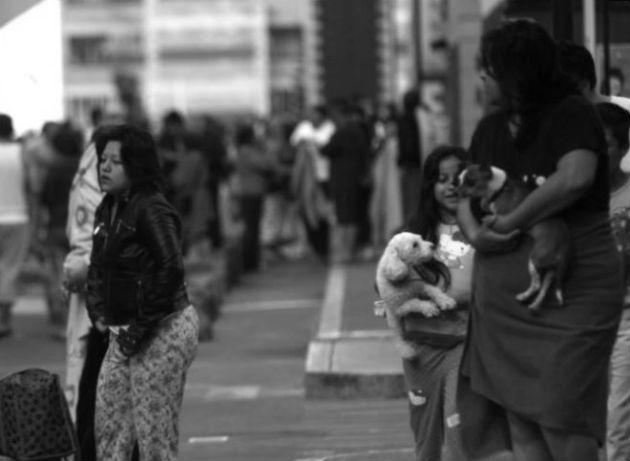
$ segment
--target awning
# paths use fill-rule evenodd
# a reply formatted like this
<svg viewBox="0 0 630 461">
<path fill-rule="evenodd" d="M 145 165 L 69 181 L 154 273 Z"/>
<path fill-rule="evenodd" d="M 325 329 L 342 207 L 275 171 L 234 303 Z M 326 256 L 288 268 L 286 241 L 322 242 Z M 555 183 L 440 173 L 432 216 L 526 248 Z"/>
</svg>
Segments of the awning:
<svg viewBox="0 0 630 461">
<path fill-rule="evenodd" d="M 19 16 L 37 4 L 44 0 L 1 0 L 0 5 L 0 28 L 15 18 Z"/>
</svg>

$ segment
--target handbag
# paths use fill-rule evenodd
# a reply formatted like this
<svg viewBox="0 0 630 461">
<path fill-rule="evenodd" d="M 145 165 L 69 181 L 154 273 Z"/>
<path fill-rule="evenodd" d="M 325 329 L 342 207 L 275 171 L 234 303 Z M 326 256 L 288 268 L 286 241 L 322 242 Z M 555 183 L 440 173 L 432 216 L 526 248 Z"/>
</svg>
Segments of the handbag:
<svg viewBox="0 0 630 461">
<path fill-rule="evenodd" d="M 0 381 L 0 454 L 18 461 L 52 460 L 67 457 L 78 452 L 78 443 L 67 403 L 57 375 L 41 369 L 27 369 L 7 376 Z"/>
</svg>

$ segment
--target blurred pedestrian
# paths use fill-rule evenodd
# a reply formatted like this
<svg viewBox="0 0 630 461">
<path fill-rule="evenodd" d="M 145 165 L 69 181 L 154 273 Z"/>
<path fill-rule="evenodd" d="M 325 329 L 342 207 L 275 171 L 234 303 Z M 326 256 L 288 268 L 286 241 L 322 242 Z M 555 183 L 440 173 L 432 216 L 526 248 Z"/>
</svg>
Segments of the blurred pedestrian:
<svg viewBox="0 0 630 461">
<path fill-rule="evenodd" d="M 335 106 L 333 119 L 336 129 L 328 144 L 322 149 L 322 153 L 330 159 L 330 194 L 334 210 L 334 222 L 332 233 L 331 262 L 336 263 L 347 263 L 355 259 L 357 248 L 357 235 L 358 227 L 363 217 L 361 208 L 362 190 L 365 178 L 369 175 L 369 166 L 370 144 L 369 139 L 364 130 L 357 122 L 352 119 L 352 108 L 346 101 L 338 101 Z"/>
<path fill-rule="evenodd" d="M 276 167 L 275 173 L 270 176 L 268 191 L 264 204 L 262 232 L 262 240 L 266 248 L 282 258 L 284 258 L 283 248 L 295 242 L 298 237 L 298 224 L 290 188 L 291 173 L 295 162 L 295 151 L 291 145 L 289 139 L 293 129 L 293 125 L 281 119 L 270 120 L 265 138 L 266 148 L 275 159 Z"/>
<path fill-rule="evenodd" d="M 429 460 L 467 460 L 463 450 L 456 399 L 456 391 L 464 340 L 466 333 L 471 290 L 473 249 L 464 237 L 456 222 L 458 177 L 466 160 L 466 154 L 463 148 L 441 145 L 428 156 L 424 166 L 419 206 L 405 230 L 419 234 L 436 245 L 437 258 L 442 264 L 442 280 L 436 280 L 458 303 L 456 311 L 442 313 L 439 317 L 429 318 L 409 313 L 403 320 L 403 328 L 406 339 L 414 342 L 418 356 L 402 361 L 408 395 L 411 426 L 415 442 L 416 459 L 420 461 Z"/>
<path fill-rule="evenodd" d="M 278 167 L 276 160 L 272 154 L 265 149 L 261 141 L 257 138 L 253 125 L 243 122 L 237 126 L 234 138 L 236 154 L 235 170 L 234 174 L 237 187 L 236 193 L 238 197 L 240 208 L 240 213 L 244 223 L 243 250 L 244 254 L 243 269 L 248 272 L 254 272 L 260 270 L 261 260 L 261 226 L 264 200 L 268 190 L 270 178 L 275 175 Z"/>
<path fill-rule="evenodd" d="M 375 126 L 375 134 L 372 145 L 375 150 L 375 157 L 371 170 L 373 188 L 370 204 L 370 217 L 372 236 L 372 245 L 376 253 L 380 254 L 395 231 L 403 225 L 402 193 L 401 180 L 397 163 L 398 147 L 395 104 L 391 104 L 381 108 L 378 120 Z"/>
<path fill-rule="evenodd" d="M 211 205 L 209 181 L 209 172 L 202 153 L 202 142 L 199 137 L 195 137 L 189 132 L 183 115 L 176 111 L 170 111 L 164 116 L 162 130 L 158 135 L 157 142 L 162 169 L 165 179 L 165 196 L 174 206 L 181 218 L 183 229 L 184 250 L 185 254 L 195 251 L 195 246 L 208 238 L 210 217 L 212 212 Z"/>
<path fill-rule="evenodd" d="M 42 173 L 42 184 L 39 192 L 38 203 L 44 217 L 43 226 L 43 249 L 47 271 L 45 286 L 46 301 L 48 306 L 49 318 L 52 327 L 51 336 L 56 339 L 65 340 L 66 336 L 68 308 L 67 300 L 62 291 L 62 276 L 64 259 L 69 250 L 69 244 L 66 232 L 66 227 L 68 219 L 68 205 L 71 186 L 74 175 L 78 167 L 83 146 L 82 134 L 67 120 L 59 125 L 52 136 L 51 143 L 52 150 Z"/>
<path fill-rule="evenodd" d="M 80 159 L 79 167 L 73 179 L 68 204 L 68 219 L 66 229 L 70 249 L 64 260 L 63 273 L 63 286 L 68 292 L 68 320 L 66 334 L 66 394 L 72 417 L 75 422 L 81 456 L 85 460 L 96 459 L 96 450 L 94 434 L 94 410 L 96 398 L 96 385 L 100 369 L 108 344 L 108 335 L 106 330 L 101 331 L 91 325 L 86 306 L 85 296 L 87 276 L 92 245 L 92 235 L 95 211 L 102 198 L 98 179 L 96 149 L 91 141 Z"/>
<path fill-rule="evenodd" d="M 184 281 L 183 255 L 181 249 L 181 225 L 177 213 L 160 191 L 160 167 L 155 144 L 149 132 L 127 125 L 121 125 L 96 138 L 96 148 L 100 185 L 106 195 L 96 211 L 92 250 L 87 282 L 87 305 L 93 323 L 100 328 L 108 327 L 110 335 L 109 346 L 100 372 L 97 395 L 95 423 L 97 454 L 98 460 L 119 460 L 131 458 L 134 440 L 138 442 L 141 460 L 173 460 L 177 457 L 179 416 L 187 371 L 196 353 L 198 338 L 198 319 L 195 309 L 189 302 Z"/>
<path fill-rule="evenodd" d="M 609 89 L 608 94 L 611 96 L 625 96 L 625 78 L 624 74 L 621 69 L 616 67 L 611 67 L 607 73 L 609 85 Z"/>
<path fill-rule="evenodd" d="M 205 158 L 205 163 L 208 169 L 207 180 L 209 191 L 210 204 L 212 211 L 209 220 L 209 237 L 214 248 L 219 248 L 223 247 L 224 240 L 220 197 L 221 185 L 226 182 L 231 172 L 231 166 L 228 160 L 226 142 L 225 128 L 219 121 L 210 116 L 204 117 L 202 139 L 201 151 Z"/>
<path fill-rule="evenodd" d="M 12 118 L 6 114 L 0 114 L 0 339 L 7 337 L 12 333 L 12 309 L 17 296 L 18 279 L 28 247 L 29 241 L 27 200 L 25 194 L 25 187 L 26 181 L 22 146 L 14 140 L 14 134 Z"/>
<path fill-rule="evenodd" d="M 609 157 L 610 205 L 611 226 L 624 264 L 623 268 L 625 291 L 623 312 L 611 358 L 610 369 L 610 389 L 608 398 L 606 452 L 608 461 L 621 461 L 630 459 L 630 175 L 622 171 L 620 167 L 621 160 L 630 146 L 630 113 L 613 103 L 603 102 L 597 104 L 596 107 L 604 125 Z"/>
<path fill-rule="evenodd" d="M 403 97 L 402 110 L 397 120 L 398 150 L 398 157 L 397 162 L 400 169 L 402 194 L 403 217 L 408 220 L 418 207 L 419 194 L 421 177 L 421 161 L 422 157 L 421 146 L 421 136 L 417 112 L 420 105 L 420 97 L 417 89 L 411 89 L 406 92 Z"/>
<path fill-rule="evenodd" d="M 494 165 L 505 170 L 511 180 L 523 180 L 533 191 L 509 214 L 488 216 L 480 226 L 469 199 L 462 199 L 457 209 L 460 226 L 476 250 L 471 314 L 459 388 L 462 431 L 471 459 L 501 450 L 511 450 L 517 460 L 598 460 L 598 447 L 605 439 L 608 366 L 621 315 L 623 288 L 621 265 L 609 224 L 609 189 L 604 129 L 593 105 L 579 93 L 578 88 L 560 72 L 557 47 L 548 32 L 536 22 L 521 19 L 508 21 L 483 36 L 481 43 L 481 76 L 486 96 L 496 99 L 501 109 L 486 116 L 477 126 L 469 149 L 472 162 Z M 550 216 L 560 216 L 568 227 L 571 240 L 570 269 L 560 284 L 564 300 L 561 308 L 551 295 L 535 315 L 514 297 L 530 284 L 528 262 L 533 243 L 529 237 L 518 237 L 501 251 L 491 251 L 479 242 L 490 230 L 503 235 L 525 229 Z M 549 257 L 553 257 L 554 243 L 548 242 Z"/>
<path fill-rule="evenodd" d="M 329 117 L 328 108 L 324 105 L 316 105 L 309 112 L 307 118 L 301 121 L 294 130 L 291 135 L 290 141 L 295 150 L 295 161 L 291 181 L 291 188 L 295 198 L 297 210 L 301 218 L 308 243 L 317 256 L 324 261 L 328 260 L 330 248 L 330 160 L 322 154 L 322 148 L 327 145 L 335 131 L 335 125 Z"/>
</svg>

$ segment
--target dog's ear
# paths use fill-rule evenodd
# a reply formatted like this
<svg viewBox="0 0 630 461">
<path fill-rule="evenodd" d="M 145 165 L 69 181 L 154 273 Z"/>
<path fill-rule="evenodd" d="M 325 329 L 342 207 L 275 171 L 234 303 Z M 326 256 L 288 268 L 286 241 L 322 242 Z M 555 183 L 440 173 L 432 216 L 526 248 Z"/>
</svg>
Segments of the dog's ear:
<svg viewBox="0 0 630 461">
<path fill-rule="evenodd" d="M 384 259 L 383 273 L 387 280 L 391 282 L 398 282 L 405 279 L 409 274 L 409 269 L 407 265 L 402 261 L 395 249 L 389 249 L 385 251 L 389 252 L 388 253 L 385 260 Z"/>
</svg>

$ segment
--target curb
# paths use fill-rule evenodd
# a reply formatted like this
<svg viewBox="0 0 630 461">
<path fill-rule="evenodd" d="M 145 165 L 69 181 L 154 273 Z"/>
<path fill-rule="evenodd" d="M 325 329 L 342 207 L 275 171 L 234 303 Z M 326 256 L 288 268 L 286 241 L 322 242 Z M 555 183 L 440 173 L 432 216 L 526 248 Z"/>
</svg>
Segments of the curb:
<svg viewBox="0 0 630 461">
<path fill-rule="evenodd" d="M 401 360 L 394 346 L 392 333 L 387 330 L 341 331 L 347 279 L 346 268 L 342 265 L 332 265 L 329 271 L 317 334 L 309 343 L 306 359 L 304 384 L 306 398 L 323 399 L 400 398 L 406 394 Z"/>
</svg>

